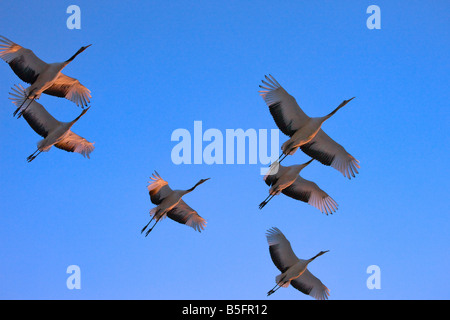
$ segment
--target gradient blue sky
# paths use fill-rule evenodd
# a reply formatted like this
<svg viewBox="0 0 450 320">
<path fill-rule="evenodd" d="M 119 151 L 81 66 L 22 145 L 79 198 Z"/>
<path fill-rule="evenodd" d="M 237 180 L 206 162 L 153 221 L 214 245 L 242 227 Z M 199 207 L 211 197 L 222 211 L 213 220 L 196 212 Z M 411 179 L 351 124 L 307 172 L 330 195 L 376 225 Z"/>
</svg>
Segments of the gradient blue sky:
<svg viewBox="0 0 450 320">
<path fill-rule="evenodd" d="M 275 225 L 284 232 L 299 257 L 308 258 L 322 250 L 331 250 L 309 267 L 331 290 L 330 299 L 450 299 L 448 197 L 450 32 L 449 1 L 107 1 L 1 1 L 0 34 L 32 50 L 46 62 L 64 61 L 83 45 L 93 44 L 64 71 L 77 78 L 92 91 L 92 108 L 72 130 L 97 144 L 90 160 L 54 148 L 29 164 L 25 158 L 35 150 L 40 137 L 22 120 L 12 118 L 13 106 L 8 99 L 9 88 L 20 82 L 6 63 L 0 63 L 0 182 L 1 221 L 0 226 L 0 299 L 264 299 L 278 272 L 270 258 L 264 231 Z M 275 197 L 261 212 L 257 207 L 269 192 L 259 173 L 260 165 L 173 165 L 170 156 L 172 148 L 171 133 L 178 128 L 193 130 L 194 120 L 202 120 L 204 129 L 268 129 L 277 128 L 257 90 L 261 79 L 270 72 L 296 98 L 308 115 L 324 115 L 346 98 L 357 97 L 323 126 L 325 130 L 361 162 L 360 174 L 349 182 L 337 171 L 315 162 L 302 172 L 304 178 L 315 181 L 339 203 L 339 211 L 331 216 L 322 215 L 317 209 L 283 196 Z M 139 233 L 152 207 L 146 187 L 148 178 L 155 169 L 175 188 L 189 188 L 201 178 L 212 178 L 184 199 L 209 222 L 203 233 L 166 219 L 146 238 Z M 42 95 L 40 102 L 59 120 L 72 120 L 81 110 L 67 100 Z M 67 6 L 77 4 L 82 10 L 82 30 L 66 29 Z M 81 267 L 81 290 L 66 289 L 66 267 L 75 264 Z M 367 7 L 374 4 L 381 8 L 382 30 L 366 29 Z M 366 268 L 374 264 L 381 268 L 381 290 L 368 290 Z M 269 299 L 312 299 L 291 288 L 280 290 Z M 300 152 L 284 161 L 290 165 L 308 161 L 308 157 Z M 281 133 L 280 144 L 287 139 Z"/>
</svg>

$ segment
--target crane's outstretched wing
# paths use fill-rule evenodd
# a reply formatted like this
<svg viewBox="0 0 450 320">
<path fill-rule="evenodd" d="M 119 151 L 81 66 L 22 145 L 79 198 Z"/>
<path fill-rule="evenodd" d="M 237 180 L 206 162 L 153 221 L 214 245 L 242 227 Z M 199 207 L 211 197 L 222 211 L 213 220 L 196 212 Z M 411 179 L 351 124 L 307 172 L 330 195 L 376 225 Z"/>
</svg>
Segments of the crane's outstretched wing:
<svg viewBox="0 0 450 320">
<path fill-rule="evenodd" d="M 291 137 L 292 135 L 306 123 L 309 118 L 298 105 L 294 97 L 292 97 L 270 74 L 270 77 L 266 76 L 265 77 L 267 81 L 261 80 L 265 86 L 260 85 L 261 88 L 266 90 L 260 90 L 259 92 L 268 106 L 271 114 L 280 130 L 286 135 Z"/>
<path fill-rule="evenodd" d="M 303 293 L 311 296 L 318 300 L 327 300 L 329 295 L 329 289 L 317 278 L 307 269 L 298 277 L 290 282 L 292 286 Z"/>
<path fill-rule="evenodd" d="M 168 217 L 177 222 L 187 225 L 191 227 L 195 230 L 200 232 L 205 229 L 206 224 L 206 220 L 203 218 L 194 210 L 181 199 L 179 203 L 171 210 L 167 214 Z"/>
<path fill-rule="evenodd" d="M 324 165 L 331 166 L 341 172 L 344 176 L 350 179 L 358 173 L 359 161 L 351 155 L 339 144 L 331 138 L 321 129 L 320 129 L 316 136 L 308 143 L 300 147 L 304 153 L 324 164 Z"/>
<path fill-rule="evenodd" d="M 318 187 L 316 183 L 302 178 L 303 177 L 298 176 L 294 182 L 288 187 L 282 190 L 282 193 L 290 197 L 307 203 L 317 208 L 323 213 L 327 214 L 331 214 L 338 209 L 338 204 L 328 194 Z"/>
<path fill-rule="evenodd" d="M 153 182 L 149 181 L 150 184 L 147 186 L 149 193 L 151 201 L 153 204 L 158 205 L 163 201 L 163 199 L 167 197 L 173 190 L 169 187 L 168 182 L 162 179 L 159 174 L 155 171 L 155 173 L 150 178 Z"/>
<path fill-rule="evenodd" d="M 47 67 L 47 63 L 46 63 L 40 59 L 29 49 L 24 48 L 8 39 L 0 35 L 0 57 L 9 64 L 11 68 L 18 77 L 23 81 L 30 84 L 34 83 L 41 72 Z"/>
<path fill-rule="evenodd" d="M 55 147 L 70 152 L 74 152 L 79 153 L 85 157 L 90 158 L 90 154 L 94 149 L 94 143 L 89 142 L 84 138 L 76 134 L 69 130 L 59 142 L 55 144 Z"/>
<path fill-rule="evenodd" d="M 282 272 L 284 272 L 290 267 L 299 261 L 298 257 L 295 255 L 289 242 L 281 231 L 278 228 L 274 227 L 267 231 L 266 235 L 269 246 L 269 251 L 273 262 L 278 269 Z"/>
<path fill-rule="evenodd" d="M 78 106 L 87 106 L 90 101 L 91 95 L 90 90 L 85 87 L 76 79 L 72 78 L 61 73 L 55 80 L 51 87 L 44 91 L 44 93 L 55 96 L 59 97 L 63 97 L 73 102 Z"/>
<path fill-rule="evenodd" d="M 15 85 L 10 93 L 10 97 L 9 97 L 16 106 L 22 105 L 21 110 L 26 109 L 23 113 L 24 118 L 33 130 L 41 136 L 45 138 L 51 130 L 55 128 L 60 125 L 60 122 L 53 117 L 41 104 L 33 100 L 29 100 L 26 96 L 25 89 L 20 85 Z M 28 105 L 31 101 L 31 103 L 28 107 Z"/>
</svg>

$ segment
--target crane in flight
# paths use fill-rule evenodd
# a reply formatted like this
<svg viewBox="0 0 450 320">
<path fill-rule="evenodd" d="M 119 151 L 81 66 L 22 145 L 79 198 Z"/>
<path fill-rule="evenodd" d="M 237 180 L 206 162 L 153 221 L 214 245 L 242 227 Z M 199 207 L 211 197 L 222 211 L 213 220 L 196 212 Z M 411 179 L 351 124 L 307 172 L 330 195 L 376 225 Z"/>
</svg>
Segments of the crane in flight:
<svg viewBox="0 0 450 320">
<path fill-rule="evenodd" d="M 210 179 L 211 178 L 202 179 L 191 188 L 186 190 L 172 190 L 169 186 L 167 181 L 163 180 L 159 174 L 156 172 L 149 178 L 153 181 L 149 181 L 148 189 L 151 202 L 157 206 L 150 210 L 151 219 L 141 231 L 142 234 L 145 230 L 154 219 L 156 220 L 152 227 L 147 230 L 146 237 L 150 233 L 159 221 L 167 216 L 174 221 L 187 225 L 200 232 L 203 230 L 206 225 L 206 220 L 199 215 L 198 213 L 185 203 L 182 197 L 191 192 L 199 185 Z"/>
<path fill-rule="evenodd" d="M 76 79 L 65 75 L 61 71 L 82 52 L 91 45 L 82 47 L 71 57 L 65 61 L 54 63 L 47 63 L 43 61 L 34 54 L 32 50 L 23 47 L 0 35 L 0 58 L 7 62 L 16 75 L 23 81 L 30 84 L 26 91 L 26 98 L 23 102 L 24 104 L 27 99 L 31 100 L 26 107 L 22 109 L 22 105 L 18 106 L 13 115 L 15 116 L 19 110 L 23 111 L 17 116 L 20 117 L 34 99 L 39 99 L 42 93 L 60 97 L 64 97 L 73 102 L 78 106 L 87 106 L 91 99 L 90 91 Z"/>
<path fill-rule="evenodd" d="M 276 267 L 281 271 L 281 274 L 277 275 L 275 279 L 276 283 L 275 287 L 268 291 L 267 295 L 269 296 L 275 292 L 281 287 L 288 287 L 290 284 L 296 289 L 307 295 L 311 296 L 318 300 L 324 300 L 328 299 L 329 293 L 329 289 L 307 269 L 308 265 L 315 259 L 328 251 L 322 251 L 313 257 L 307 260 L 299 259 L 292 250 L 290 243 L 279 229 L 274 227 L 268 230 L 266 234 L 267 241 L 269 245 L 269 250 L 271 258 Z"/>
<path fill-rule="evenodd" d="M 339 171 L 346 177 L 350 178 L 358 173 L 359 161 L 347 152 L 343 147 L 328 136 L 321 128 L 322 124 L 353 99 L 345 100 L 334 110 L 326 116 L 318 117 L 309 117 L 300 107 L 293 96 L 292 96 L 277 82 L 273 76 L 265 76 L 266 80 L 262 80 L 263 85 L 259 85 L 262 90 L 258 91 L 267 105 L 272 116 L 279 129 L 286 135 L 290 137 L 282 146 L 282 153 L 279 158 L 279 163 L 288 155 L 292 155 L 300 148 L 303 152 L 327 166 L 331 166 Z"/>
<path fill-rule="evenodd" d="M 36 101 L 32 100 L 29 106 L 23 111 L 23 116 L 32 129 L 44 139 L 38 142 L 36 151 L 27 158 L 27 161 L 30 162 L 36 158 L 40 153 L 49 151 L 53 145 L 58 148 L 66 151 L 79 153 L 85 157 L 89 158 L 89 154 L 94 150 L 94 143 L 89 142 L 84 138 L 71 131 L 71 127 L 88 111 L 90 107 L 82 110 L 81 114 L 76 118 L 69 122 L 61 122 L 57 120 L 40 104 Z M 22 86 L 15 85 L 10 93 L 10 98 L 16 106 L 21 105 L 23 106 L 23 102 L 28 98 L 25 90 Z"/>
<path fill-rule="evenodd" d="M 302 178 L 299 174 L 303 169 L 311 163 L 315 159 L 312 159 L 303 164 L 284 167 L 277 160 L 273 163 L 264 178 L 266 184 L 270 186 L 269 195 L 259 206 L 260 210 L 276 195 L 282 193 L 294 199 L 305 202 L 315 207 L 325 214 L 331 214 L 338 209 L 338 204 L 326 192 L 319 188 L 317 184 L 311 181 Z"/>
</svg>

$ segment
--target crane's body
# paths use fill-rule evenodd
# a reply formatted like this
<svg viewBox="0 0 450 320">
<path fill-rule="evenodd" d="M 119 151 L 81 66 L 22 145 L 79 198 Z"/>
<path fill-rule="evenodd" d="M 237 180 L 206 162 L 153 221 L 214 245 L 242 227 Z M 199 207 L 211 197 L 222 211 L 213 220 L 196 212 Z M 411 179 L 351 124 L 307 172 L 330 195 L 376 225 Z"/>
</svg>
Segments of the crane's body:
<svg viewBox="0 0 450 320">
<path fill-rule="evenodd" d="M 187 194 L 193 191 L 196 187 L 210 179 L 202 179 L 190 189 L 184 190 L 172 190 L 166 181 L 162 179 L 156 171 L 150 178 L 153 181 L 149 181 L 148 189 L 150 197 L 152 203 L 158 205 L 149 211 L 151 218 L 141 231 L 142 234 L 154 219 L 156 220 L 152 227 L 147 230 L 146 237 L 150 233 L 159 221 L 167 216 L 173 220 L 183 224 L 187 225 L 200 232 L 206 225 L 206 220 L 199 216 L 197 212 L 190 207 L 183 201 L 182 197 Z"/>
<path fill-rule="evenodd" d="M 315 207 L 325 214 L 331 214 L 337 210 L 338 204 L 324 191 L 314 182 L 304 179 L 299 175 L 302 170 L 311 163 L 314 159 L 311 160 L 303 164 L 284 167 L 277 161 L 272 164 L 268 173 L 264 178 L 264 180 L 269 187 L 270 185 L 269 194 L 264 201 L 260 203 L 259 208 L 261 209 L 275 196 L 282 193 L 294 199 L 305 202 Z"/>
<path fill-rule="evenodd" d="M 307 269 L 309 264 L 314 260 L 328 251 L 322 251 L 313 257 L 306 260 L 298 258 L 293 251 L 290 243 L 278 228 L 272 228 L 267 231 L 266 235 L 269 246 L 269 250 L 271 258 L 276 267 L 282 272 L 275 277 L 276 286 L 267 292 L 268 297 L 269 296 L 282 287 L 286 288 L 290 285 L 297 289 L 305 294 L 310 295 L 317 299 L 321 300 L 328 299 L 329 289 Z"/>
<path fill-rule="evenodd" d="M 72 126 L 74 124 L 68 123 L 61 123 L 58 127 L 51 131 L 47 137 L 39 141 L 37 145 L 40 152 L 45 152 L 49 151 L 54 144 L 63 139 L 64 139 L 64 137 L 68 132 Z"/>
<path fill-rule="evenodd" d="M 268 175 L 275 175 L 274 171 L 282 169 L 279 176 L 275 181 L 270 187 L 269 192 L 270 195 L 277 195 L 281 193 L 285 189 L 292 185 L 296 180 L 300 173 L 302 169 L 308 165 L 312 160 L 310 162 L 302 165 L 295 165 L 286 167 L 282 167 L 279 163 L 272 165 Z M 264 179 L 267 180 L 267 175 Z"/>
<path fill-rule="evenodd" d="M 60 74 L 63 69 L 68 63 L 64 62 L 62 63 L 52 63 L 47 65 L 41 72 L 37 78 L 36 81 L 31 84 L 25 91 L 28 99 L 39 99 L 42 93 L 51 87 Z"/>
<path fill-rule="evenodd" d="M 32 99 L 28 106 L 24 106 L 24 102 L 27 98 L 25 89 L 21 86 L 16 85 L 10 94 L 12 102 L 17 106 L 27 122 L 34 131 L 44 138 L 37 143 L 37 150 L 26 159 L 30 162 L 36 158 L 39 153 L 49 151 L 53 145 L 60 149 L 70 152 L 76 152 L 81 154 L 85 157 L 89 158 L 89 154 L 94 150 L 93 144 L 82 137 L 70 131 L 72 127 L 90 108 L 83 109 L 80 115 L 70 122 L 62 122 L 57 120 L 40 104 Z"/>
<path fill-rule="evenodd" d="M 344 176 L 349 178 L 357 173 L 359 168 L 358 161 L 351 155 L 339 144 L 329 137 L 322 129 L 322 124 L 354 98 L 348 100 L 344 100 L 339 106 L 326 116 L 318 117 L 309 117 L 300 107 L 293 96 L 292 96 L 271 76 L 265 76 L 266 79 L 260 87 L 264 90 L 259 91 L 265 102 L 278 128 L 290 138 L 281 146 L 282 152 L 279 158 L 279 163 L 288 155 L 293 155 L 299 148 L 308 155 L 325 165 L 333 167 L 341 172 Z"/>
<path fill-rule="evenodd" d="M 180 190 L 179 190 L 175 190 L 171 193 L 165 198 L 163 200 L 159 205 L 151 210 L 150 213 L 155 216 L 155 219 L 158 220 L 166 216 L 166 214 L 170 211 L 177 205 L 178 205 L 183 196 L 188 192 Z"/>
<path fill-rule="evenodd" d="M 60 97 L 64 97 L 82 107 L 87 106 L 90 101 L 90 90 L 81 84 L 77 79 L 66 76 L 61 71 L 82 52 L 91 45 L 82 47 L 71 57 L 66 61 L 54 63 L 47 63 L 43 61 L 34 54 L 32 50 L 23 47 L 0 35 L 0 58 L 7 62 L 16 75 L 23 81 L 31 85 L 25 91 L 27 99 L 32 100 L 39 99 L 42 93 Z M 23 112 L 18 115 L 19 118 L 31 103 L 30 101 L 23 109 L 19 106 L 14 113 L 14 117 L 19 110 Z"/>
<path fill-rule="evenodd" d="M 295 133 L 285 142 L 283 144 L 281 148 L 283 154 L 288 155 L 293 155 L 298 149 L 300 147 L 306 144 L 312 140 L 320 130 L 323 123 L 329 117 L 313 117 L 315 118 L 310 118 L 306 121 L 304 126 L 300 129 L 295 131 Z"/>
<path fill-rule="evenodd" d="M 285 288 L 289 286 L 291 281 L 301 276 L 307 268 L 309 262 L 308 260 L 298 259 L 298 260 L 294 265 L 290 266 L 287 270 L 276 276 L 275 280 L 276 284 L 280 286 Z"/>
<path fill-rule="evenodd" d="M 69 122 L 59 122 L 58 126 L 54 127 L 45 138 L 38 142 L 38 150 L 42 152 L 48 152 L 52 146 L 59 142 L 63 140 L 70 134 L 70 130 L 75 123 L 86 113 L 89 108 L 83 110 L 81 114 L 75 119 Z"/>
</svg>

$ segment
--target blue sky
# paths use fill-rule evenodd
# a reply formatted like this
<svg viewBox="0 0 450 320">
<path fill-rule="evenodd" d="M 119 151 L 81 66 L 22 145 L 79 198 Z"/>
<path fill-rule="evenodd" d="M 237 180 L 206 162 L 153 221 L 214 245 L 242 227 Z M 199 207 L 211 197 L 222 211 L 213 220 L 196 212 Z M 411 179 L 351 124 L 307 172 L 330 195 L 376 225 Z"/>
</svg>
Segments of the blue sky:
<svg viewBox="0 0 450 320">
<path fill-rule="evenodd" d="M 331 291 L 330 299 L 450 299 L 449 280 L 448 156 L 450 36 L 448 1 L 313 1 L 132 1 L 125 2 L 59 1 L 13 1 L 0 4 L 1 35 L 33 50 L 44 62 L 64 61 L 83 45 L 94 44 L 65 69 L 65 73 L 77 78 L 92 91 L 91 108 L 72 130 L 97 144 L 90 160 L 54 148 L 28 164 L 25 158 L 35 150 L 40 137 L 22 120 L 12 118 L 13 106 L 7 98 L 10 87 L 21 82 L 6 63 L 0 63 L 0 150 L 0 197 L 1 209 L 0 240 L 0 299 L 264 299 L 278 272 L 270 258 L 264 231 L 274 226 L 284 232 L 299 257 L 308 258 L 323 250 L 331 250 L 311 264 L 310 269 Z M 335 170 L 315 162 L 302 172 L 302 177 L 314 181 L 340 204 L 338 212 L 328 217 L 312 207 L 281 195 L 273 199 L 261 212 L 257 206 L 269 193 L 259 173 L 261 165 L 174 165 L 171 159 L 171 133 L 180 127 L 193 131 L 194 121 L 202 121 L 203 129 L 275 129 L 275 124 L 258 92 L 260 81 L 269 72 L 294 96 L 308 115 L 317 116 L 328 113 L 346 98 L 357 97 L 323 125 L 324 130 L 361 162 L 360 175 L 349 181 Z M 155 169 L 176 189 L 189 188 L 201 178 L 212 178 L 184 199 L 209 222 L 203 233 L 166 219 L 146 238 L 139 234 L 152 207 L 146 187 L 148 178 Z M 39 101 L 59 120 L 72 120 L 81 110 L 69 101 L 43 95 Z M 66 7 L 76 3 L 81 9 L 81 30 L 68 30 Z M 368 30 L 366 8 L 374 3 L 381 8 L 381 30 Z M 81 290 L 69 290 L 66 286 L 68 265 L 81 267 Z M 377 264 L 381 271 L 381 290 L 368 290 L 366 268 Z M 278 290 L 270 299 L 311 299 L 292 288 Z M 306 162 L 309 157 L 299 151 L 284 161 L 289 165 Z M 280 144 L 287 139 L 280 133 Z"/>
</svg>

